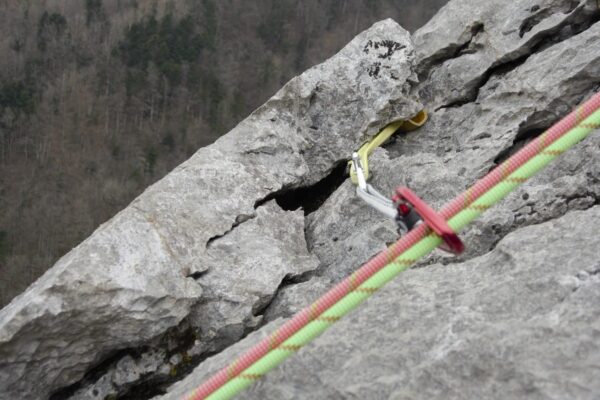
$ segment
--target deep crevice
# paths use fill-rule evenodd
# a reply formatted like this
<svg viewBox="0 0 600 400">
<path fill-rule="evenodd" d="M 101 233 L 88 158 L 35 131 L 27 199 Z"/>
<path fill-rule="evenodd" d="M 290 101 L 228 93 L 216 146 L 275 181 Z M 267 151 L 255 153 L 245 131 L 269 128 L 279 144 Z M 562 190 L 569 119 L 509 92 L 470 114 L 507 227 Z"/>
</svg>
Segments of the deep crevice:
<svg viewBox="0 0 600 400">
<path fill-rule="evenodd" d="M 544 132 L 548 128 L 534 128 L 517 133 L 511 145 L 500 152 L 493 161 L 494 165 L 490 170 L 494 168 L 506 160 Z"/>
<path fill-rule="evenodd" d="M 108 355 L 101 361 L 87 371 L 82 379 L 73 384 L 55 391 L 50 395 L 49 400 L 60 400 L 67 399 L 74 395 L 76 391 L 84 387 L 88 384 L 98 381 L 104 374 L 117 364 L 117 362 L 127 356 L 135 357 L 143 353 L 145 349 L 141 348 L 137 349 L 130 348 L 115 351 Z"/>
<path fill-rule="evenodd" d="M 257 215 L 251 215 L 241 214 L 236 217 L 236 219 L 230 228 L 225 232 L 221 234 L 213 236 L 207 241 L 206 246 L 207 249 L 211 247 L 214 242 L 215 241 L 227 235 L 233 231 L 237 227 L 247 221 L 254 219 Z M 201 272 L 199 276 L 203 275 Z"/>
<path fill-rule="evenodd" d="M 568 40 L 586 30 L 600 20 L 600 12 L 596 12 L 583 21 L 578 23 L 575 22 L 567 23 L 556 32 L 540 39 L 537 43 L 533 45 L 527 53 L 510 61 L 504 62 L 487 70 L 478 86 L 472 96 L 472 101 L 475 101 L 479 96 L 480 89 L 488 83 L 492 76 L 504 75 L 522 65 L 533 55 L 541 52 L 552 46 Z"/>
<path fill-rule="evenodd" d="M 319 274 L 319 267 L 318 269 L 306 271 L 300 274 L 292 276 L 286 275 L 277 288 L 269 302 L 262 306 L 253 316 L 261 316 L 265 317 L 271 307 L 275 302 L 278 298 L 282 290 L 288 287 L 309 281 L 311 279 Z M 272 319 L 264 318 L 260 325 L 254 330 L 260 329 L 263 326 L 272 321 Z"/>
<path fill-rule="evenodd" d="M 151 373 L 143 375 L 128 387 L 124 393 L 115 398 L 115 400 L 145 400 L 157 396 L 166 394 L 169 386 L 185 377 L 198 365 L 211 355 L 205 354 L 193 356 L 187 355 L 187 351 L 193 347 L 197 337 L 196 331 L 189 326 L 188 328 L 178 333 L 178 328 L 172 328 L 170 332 L 175 332 L 177 336 L 178 344 L 175 348 L 169 349 L 164 359 L 165 364 L 174 355 L 181 354 L 181 362 L 173 366 L 168 376 L 162 375 L 158 373 Z M 161 346 L 161 348 L 168 347 L 165 345 Z"/>
<path fill-rule="evenodd" d="M 116 400 L 142 400 L 165 394 L 168 386 L 182 379 L 204 360 L 218 353 L 228 346 L 212 351 L 189 357 L 184 353 L 193 346 L 196 336 L 191 327 L 182 331 L 180 327 L 175 327 L 167 331 L 161 338 L 170 338 L 181 343 L 176 349 L 167 351 L 162 364 L 167 364 L 170 357 L 174 354 L 179 353 L 184 354 L 183 359 L 167 376 L 157 372 L 149 372 L 130 384 L 115 388 L 120 391 L 112 397 Z M 341 160 L 335 164 L 330 173 L 318 182 L 311 186 L 289 189 L 282 189 L 254 203 L 256 209 L 266 202 L 274 199 L 283 210 L 295 210 L 302 208 L 306 215 L 318 209 L 327 198 L 344 182 L 347 176 L 346 168 L 348 160 Z M 168 345 L 164 344 L 156 346 L 142 346 L 135 348 L 120 350 L 108 356 L 102 361 L 88 371 L 82 379 L 72 385 L 58 390 L 50 396 L 50 400 L 66 400 L 75 394 L 78 390 L 91 386 L 116 367 L 117 363 L 128 355 L 137 360 L 145 353 L 153 349 L 163 350 L 168 349 Z M 309 280 L 316 271 L 308 271 L 304 273 L 284 278 L 270 299 L 252 314 L 259 317 L 264 314 L 284 287 Z M 256 215 L 240 215 L 228 230 L 222 234 L 211 237 L 207 242 L 207 248 L 220 238 L 224 237 L 244 222 L 253 219 Z M 247 327 L 241 340 L 249 334 L 261 328 L 267 321 L 263 321 L 255 327 Z M 189 275 L 194 278 L 201 276 L 203 272 Z"/>
<path fill-rule="evenodd" d="M 107 395 L 108 398 L 116 400 L 144 400 L 159 395 L 165 394 L 168 387 L 188 374 L 194 368 L 211 355 L 207 353 L 191 357 L 187 355 L 187 351 L 192 348 L 197 338 L 197 333 L 194 328 L 187 325 L 185 318 L 178 326 L 169 329 L 157 339 L 154 345 L 143 345 L 138 347 L 119 350 L 107 356 L 97 364 L 88 370 L 82 379 L 71 385 L 57 390 L 50 396 L 48 400 L 66 400 L 72 397 L 78 391 L 95 384 L 108 373 L 115 370 L 119 361 L 128 356 L 139 361 L 143 355 L 155 350 L 165 352 L 160 365 L 167 365 L 171 356 L 181 354 L 181 362 L 173 367 L 168 376 L 156 371 L 143 374 L 133 382 L 114 387 L 118 392 Z"/>
<path fill-rule="evenodd" d="M 556 31 L 540 38 L 526 53 L 518 57 L 503 62 L 501 61 L 496 65 L 489 68 L 480 78 L 475 87 L 464 96 L 449 103 L 437 107 L 435 111 L 442 109 L 459 107 L 468 103 L 475 102 L 479 96 L 481 88 L 485 86 L 493 76 L 503 75 L 517 68 L 526 62 L 529 57 L 546 49 L 569 39 L 583 32 L 596 23 L 600 21 L 600 10 L 598 10 L 587 16 L 583 21 L 567 23 Z M 461 55 L 459 55 L 451 58 L 456 58 Z M 443 62 L 447 61 L 446 58 Z"/>
<path fill-rule="evenodd" d="M 347 164 L 348 160 L 341 160 L 336 163 L 328 175 L 313 185 L 295 188 L 285 188 L 270 194 L 264 198 L 259 200 L 255 203 L 254 207 L 257 208 L 267 202 L 274 199 L 283 210 L 292 211 L 302 208 L 305 216 L 317 210 L 329 197 L 332 193 L 340 187 L 347 177 Z"/>
<path fill-rule="evenodd" d="M 472 46 L 474 38 L 475 40 L 479 34 L 484 31 L 484 23 L 476 22 L 471 28 L 471 35 L 468 41 L 461 46 L 458 47 L 451 58 L 458 58 L 466 54 L 471 54 L 477 51 Z"/>
<path fill-rule="evenodd" d="M 434 111 L 438 111 L 442 109 L 453 108 L 457 108 L 469 103 L 475 102 L 479 96 L 481 88 L 485 86 L 493 76 L 497 76 L 506 74 L 524 64 L 528 58 L 537 51 L 533 48 L 530 52 L 511 61 L 504 62 L 488 69 L 479 79 L 478 84 L 464 96 L 446 104 L 437 107 Z"/>
<path fill-rule="evenodd" d="M 556 10 L 551 7 L 545 8 L 539 12 L 539 5 L 537 9 L 530 10 L 536 13 L 523 20 L 519 28 L 519 37 L 523 37 L 525 33 L 529 32 L 537 25 L 546 19 L 560 11 L 564 14 L 569 14 L 575 10 L 580 3 L 578 0 L 572 0 L 567 4 L 563 4 L 563 9 Z"/>
<path fill-rule="evenodd" d="M 441 52 L 441 54 L 434 55 L 417 67 L 417 74 L 419 81 L 423 82 L 427 79 L 434 66 L 438 64 L 442 64 L 449 60 L 457 58 L 465 54 L 473 53 L 474 51 L 471 47 L 472 42 L 479 34 L 485 30 L 484 24 L 480 22 L 474 22 L 470 29 L 470 36 L 462 45 L 452 46 Z"/>
</svg>

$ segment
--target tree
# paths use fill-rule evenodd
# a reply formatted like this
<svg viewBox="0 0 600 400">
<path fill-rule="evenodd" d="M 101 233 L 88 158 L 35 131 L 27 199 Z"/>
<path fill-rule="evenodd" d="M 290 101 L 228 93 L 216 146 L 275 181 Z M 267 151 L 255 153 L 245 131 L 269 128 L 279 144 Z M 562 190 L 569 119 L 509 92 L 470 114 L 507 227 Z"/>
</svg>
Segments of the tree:
<svg viewBox="0 0 600 400">
<path fill-rule="evenodd" d="M 67 27 L 67 22 L 64 16 L 58 13 L 49 14 L 46 10 L 40 18 L 38 23 L 37 42 L 38 48 L 42 51 L 46 50 L 48 42 L 59 38 L 65 31 Z"/>
<path fill-rule="evenodd" d="M 102 21 L 106 21 L 106 15 L 104 12 L 103 7 L 102 0 L 86 0 L 86 24 L 88 27 L 94 22 Z"/>
</svg>

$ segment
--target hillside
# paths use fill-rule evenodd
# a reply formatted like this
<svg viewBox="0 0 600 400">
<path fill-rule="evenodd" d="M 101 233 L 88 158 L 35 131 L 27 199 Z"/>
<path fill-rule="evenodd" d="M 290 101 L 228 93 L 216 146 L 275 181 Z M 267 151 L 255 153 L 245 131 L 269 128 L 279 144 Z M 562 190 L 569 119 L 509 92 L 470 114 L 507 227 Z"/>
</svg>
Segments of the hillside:
<svg viewBox="0 0 600 400">
<path fill-rule="evenodd" d="M 408 0 L 327 0 L 202 1 L 84 0 L 21 1 L 13 0 L 0 3 L 0 210 L 0 307 L 18 294 L 62 256 L 159 178 L 235 125 L 297 73 L 331 56 L 356 34 L 378 20 L 391 17 L 412 31 L 428 20 L 446 0 Z"/>
</svg>

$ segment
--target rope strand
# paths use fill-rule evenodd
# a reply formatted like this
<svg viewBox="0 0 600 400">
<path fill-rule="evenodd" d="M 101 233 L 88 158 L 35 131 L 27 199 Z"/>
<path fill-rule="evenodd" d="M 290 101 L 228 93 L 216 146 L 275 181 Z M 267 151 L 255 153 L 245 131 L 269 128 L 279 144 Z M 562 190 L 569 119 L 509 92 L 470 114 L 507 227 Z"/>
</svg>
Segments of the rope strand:
<svg viewBox="0 0 600 400">
<path fill-rule="evenodd" d="M 407 268 L 438 245 L 440 241 L 439 237 L 432 235 L 426 225 L 420 225 L 401 238 L 387 249 L 380 253 L 309 306 L 302 310 L 273 333 L 209 379 L 186 397 L 187 400 L 197 400 L 204 399 L 215 392 L 209 399 L 227 399 L 253 382 L 248 376 L 260 376 L 280 363 L 292 353 L 287 348 L 298 348 L 314 338 L 343 315 L 353 309 L 380 287 L 371 285 L 371 279 L 387 265 L 396 275 Z M 452 218 L 458 214 L 476 217 L 492 204 L 479 202 L 495 186 L 518 185 L 527 174 L 523 174 L 520 168 L 535 158 L 537 166 L 542 158 L 550 160 L 567 148 L 549 148 L 562 137 L 572 132 L 588 134 L 600 124 L 600 112 L 594 112 L 600 108 L 600 92 L 549 129 L 445 206 L 439 213 L 456 229 L 462 226 L 463 217 L 456 220 Z M 243 380 L 237 377 L 243 372 Z M 426 248 L 432 249 L 423 253 Z M 593 114 L 594 118 L 587 118 Z M 282 343 L 286 349 L 281 348 Z M 514 174 L 519 169 L 519 174 Z"/>
</svg>

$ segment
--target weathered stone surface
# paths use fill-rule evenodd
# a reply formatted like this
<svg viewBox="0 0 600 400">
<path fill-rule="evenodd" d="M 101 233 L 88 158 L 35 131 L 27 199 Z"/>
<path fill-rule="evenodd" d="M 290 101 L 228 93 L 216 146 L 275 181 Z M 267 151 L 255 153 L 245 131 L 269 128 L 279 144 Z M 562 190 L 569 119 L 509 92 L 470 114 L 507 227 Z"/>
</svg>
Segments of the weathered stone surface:
<svg viewBox="0 0 600 400">
<path fill-rule="evenodd" d="M 208 248 L 208 258 L 209 271 L 197 280 L 205 292 L 203 301 L 194 308 L 190 316 L 190 322 L 203 330 L 202 340 L 207 346 L 207 351 L 221 350 L 220 340 L 229 344 L 240 339 L 249 328 L 255 327 L 262 319 L 261 315 L 266 306 L 270 303 L 284 279 L 293 279 L 306 272 L 316 270 L 318 266 L 318 259 L 308 253 L 304 235 L 304 217 L 302 211 L 283 211 L 272 201 L 258 208 L 256 218 L 244 223 L 228 234 L 211 242 Z"/>
<path fill-rule="evenodd" d="M 418 72 L 423 84 L 420 89 L 420 94 L 432 109 L 472 101 L 477 97 L 478 88 L 487 80 L 494 69 L 499 70 L 539 49 L 566 38 L 589 26 L 597 17 L 598 8 L 596 0 L 581 0 L 577 1 L 549 0 L 532 2 L 531 0 L 474 2 L 470 0 L 450 1 L 428 24 L 415 33 L 414 38 L 419 60 Z"/>
<path fill-rule="evenodd" d="M 597 378 L 597 366 L 600 361 L 600 307 L 600 261 L 597 250 L 600 243 L 597 226 L 600 222 L 600 206 L 583 211 L 573 211 L 560 218 L 538 225 L 519 229 L 503 238 L 492 252 L 465 262 L 446 265 L 436 264 L 406 272 L 354 312 L 239 397 L 249 399 L 334 398 L 391 398 L 398 399 L 443 398 L 457 399 L 466 398 L 595 398 L 600 391 L 600 382 Z M 175 386 L 162 400 L 176 399 L 202 381 L 215 367 L 212 359 L 197 369 L 199 373 Z M 230 358 L 248 344 L 244 341 L 229 349 L 227 354 Z M 225 359 L 215 358 L 214 363 L 223 363 Z"/>
<path fill-rule="evenodd" d="M 264 318 L 268 321 L 272 321 L 280 317 L 290 317 L 324 294 L 332 287 L 333 283 L 331 280 L 324 277 L 315 277 L 308 281 L 285 286 L 278 292 L 276 297 L 265 311 Z"/>
<path fill-rule="evenodd" d="M 409 33 L 389 19 L 360 34 L 337 55 L 289 82 L 269 101 L 212 146 L 203 149 L 141 195 L 130 206 L 57 263 L 58 264 L 0 313 L 0 398 L 44 398 L 82 378 L 87 371 L 120 350 L 156 344 L 167 329 L 185 324 L 198 337 L 189 351 L 198 358 L 205 351 L 216 351 L 261 322 L 257 315 L 275 293 L 282 280 L 316 267 L 308 254 L 302 233 L 304 222 L 301 214 L 283 212 L 267 200 L 288 189 L 310 185 L 322 179 L 367 137 L 391 120 L 408 118 L 423 108 L 409 92 L 417 78 L 413 68 L 415 55 Z M 111 381 L 106 385 L 83 381 L 82 386 L 60 392 L 62 397 L 102 386 L 108 391 L 93 396 L 122 395 L 120 384 L 130 385 L 133 379 L 116 377 L 116 373 L 127 360 L 126 355 L 105 372 L 95 370 L 93 375 Z M 171 359 L 141 368 L 163 373 Z M 250 278 L 253 268 L 260 267 L 262 276 Z M 243 247 L 234 246 L 234 238 L 245 243 Z M 232 258 L 239 262 L 239 270 L 233 269 Z M 151 354 L 168 354 L 153 348 Z"/>
<path fill-rule="evenodd" d="M 469 246 L 466 254 L 458 259 L 437 251 L 404 276 L 367 306 L 317 341 L 241 398 L 508 398 L 530 396 L 537 398 L 593 398 L 599 391 L 593 371 L 600 353 L 594 341 L 598 331 L 596 302 L 599 298 L 595 228 L 600 188 L 600 137 L 596 132 L 489 211 L 461 234 Z M 421 130 L 401 136 L 371 157 L 372 183 L 385 194 L 405 184 L 438 208 L 600 88 L 600 12 L 594 1 L 495 2 L 452 1 L 427 25 L 415 34 L 418 53 L 418 71 L 422 80 L 414 90 L 422 95 L 430 114 L 430 120 Z M 284 287 L 265 313 L 266 319 L 290 315 L 314 300 L 330 284 L 340 280 L 396 238 L 394 225 L 361 203 L 349 182 L 343 183 L 316 212 L 307 216 L 306 236 L 309 250 L 319 258 L 320 266 L 310 281 Z M 209 360 L 182 384 L 174 386 L 165 399 L 176 398 L 218 368 Z M 570 296 L 571 289 L 579 285 L 585 289 Z M 559 246 L 544 246 L 559 239 L 565 241 Z M 530 258 L 528 253 L 545 260 L 546 265 Z M 575 228 L 579 237 L 561 231 Z M 535 243 L 533 233 L 543 238 Z"/>
<path fill-rule="evenodd" d="M 320 182 L 370 135 L 392 120 L 408 118 L 420 110 L 418 95 L 423 96 L 431 119 L 421 130 L 401 136 L 371 156 L 372 183 L 385 194 L 404 184 L 438 208 L 600 87 L 600 12 L 595 1 L 527 0 L 492 2 L 453 0 L 415 36 L 417 55 L 407 32 L 388 19 L 360 35 L 333 58 L 297 77 L 231 132 L 181 165 L 60 261 L 53 269 L 0 313 L 0 398 L 44 398 L 90 374 L 75 386 L 61 391 L 57 398 L 88 399 L 125 396 L 152 397 L 168 382 L 181 378 L 192 365 L 215 353 L 164 397 L 178 398 L 274 327 L 272 323 L 239 340 L 264 323 L 299 310 L 396 238 L 395 225 L 361 203 L 347 180 L 312 214 L 283 210 L 290 197 L 311 194 L 292 190 Z M 599 266 L 597 225 L 600 220 L 600 135 L 594 134 L 463 232 L 469 251 L 459 259 L 436 252 L 390 286 L 245 395 L 249 398 L 510 398 L 594 398 L 600 391 L 594 375 L 599 360 L 598 335 Z M 130 348 L 106 366 L 106 357 Z M 298 198 L 294 204 L 316 204 L 314 199 Z"/>
<path fill-rule="evenodd" d="M 388 195 L 399 185 L 407 185 L 436 208 L 440 207 L 494 167 L 508 153 L 521 146 L 565 114 L 597 88 L 600 78 L 600 51 L 592 51 L 600 48 L 600 22 L 583 32 L 532 55 L 512 70 L 490 77 L 474 102 L 430 113 L 430 120 L 422 129 L 401 136 L 393 143 L 375 153 L 370 163 L 373 174 L 373 185 Z M 586 208 L 597 202 L 600 185 L 598 137 L 593 135 L 571 152 L 564 155 L 542 174 L 527 182 L 504 202 L 485 214 L 462 234 L 468 245 L 464 259 L 487 252 L 504 235 L 518 226 L 540 222 L 563 215 L 568 210 Z M 351 184 L 345 183 L 317 211 L 308 217 L 307 236 L 310 250 L 320 258 L 322 274 L 339 281 L 394 239 L 394 226 L 356 199 Z M 433 259 L 439 259 L 444 253 L 436 252 Z M 450 263 L 454 257 L 446 257 Z"/>
<path fill-rule="evenodd" d="M 147 344 L 148 349 L 133 356 L 127 355 L 119 360 L 100 377 L 86 383 L 68 398 L 75 399 L 104 399 L 108 396 L 122 396 L 130 390 L 138 391 L 141 382 L 148 381 L 153 384 L 171 379 L 187 368 L 194 357 L 218 351 L 241 338 L 245 334 L 262 322 L 262 312 L 276 294 L 281 283 L 287 278 L 293 279 L 303 273 L 314 270 L 318 267 L 318 259 L 308 253 L 304 235 L 304 217 L 302 211 L 283 211 L 273 200 L 257 208 L 255 216 L 245 221 L 223 236 L 212 239 L 207 247 L 207 261 L 208 271 L 195 280 L 203 289 L 202 300 L 192 307 L 186 320 L 186 329 L 181 329 L 182 336 L 197 332 L 189 346 L 179 350 L 177 344 L 161 341 Z"/>
<path fill-rule="evenodd" d="M 183 275 L 162 237 L 147 217 L 132 207 L 122 212 L 96 231 L 95 235 L 59 261 L 55 267 L 3 310 L 0 316 L 0 399 L 30 399 L 45 398 L 56 385 L 80 378 L 91 364 L 100 361 L 103 354 L 148 340 L 181 321 L 202 292 L 197 284 Z"/>
</svg>

